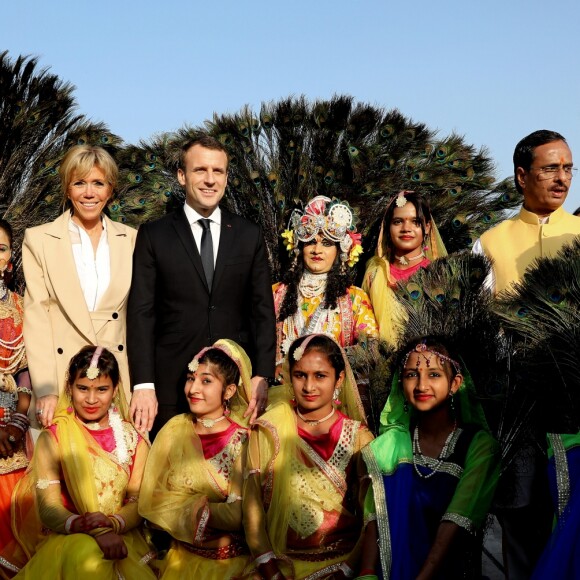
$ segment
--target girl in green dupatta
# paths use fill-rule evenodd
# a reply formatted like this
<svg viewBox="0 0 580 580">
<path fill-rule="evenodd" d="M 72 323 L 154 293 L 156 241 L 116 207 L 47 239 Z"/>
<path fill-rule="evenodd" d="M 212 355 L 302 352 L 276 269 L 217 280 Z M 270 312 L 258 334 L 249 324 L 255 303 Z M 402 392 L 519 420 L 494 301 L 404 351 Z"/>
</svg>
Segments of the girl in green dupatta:
<svg viewBox="0 0 580 580">
<path fill-rule="evenodd" d="M 373 482 L 365 503 L 365 519 L 370 521 L 368 533 L 378 533 L 378 549 L 383 577 L 399 580 L 437 578 L 480 578 L 481 530 L 494 494 L 499 472 L 498 446 L 490 434 L 480 405 L 475 399 L 471 378 L 441 340 L 435 337 L 423 337 L 402 348 L 390 395 L 381 416 L 381 435 L 362 452 Z M 363 569 L 378 569 L 376 543 L 368 542 L 363 560 Z"/>
</svg>

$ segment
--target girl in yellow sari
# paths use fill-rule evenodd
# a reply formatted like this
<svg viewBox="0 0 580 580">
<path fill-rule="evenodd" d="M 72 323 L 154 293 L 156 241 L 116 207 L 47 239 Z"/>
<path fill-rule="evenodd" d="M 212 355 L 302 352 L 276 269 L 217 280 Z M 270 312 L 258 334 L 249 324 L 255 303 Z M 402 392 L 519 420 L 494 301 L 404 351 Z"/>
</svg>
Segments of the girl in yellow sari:
<svg viewBox="0 0 580 580">
<path fill-rule="evenodd" d="M 166 557 L 160 564 L 164 580 L 202 579 L 224 580 L 241 574 L 248 559 L 248 552 L 242 531 L 242 482 L 248 434 L 247 421 L 243 416 L 251 393 L 251 364 L 244 350 L 233 341 L 223 339 L 200 352 L 189 365 L 185 391 L 191 412 L 174 417 L 164 426 L 155 439 L 147 464 L 139 504 L 139 512 L 154 525 L 168 532 L 173 538 L 172 545 Z"/>
<path fill-rule="evenodd" d="M 25 558 L 32 558 L 15 577 L 25 579 L 51 578 L 76 579 L 146 579 L 156 577 L 147 563 L 155 557 L 141 532 L 137 503 L 144 467 L 149 447 L 128 420 L 127 404 L 119 380 L 119 367 L 113 354 L 101 347 L 86 346 L 71 359 L 64 391 L 58 402 L 52 426 L 40 434 L 34 453 L 32 469 L 18 485 L 13 500 L 13 529 Z"/>
<path fill-rule="evenodd" d="M 405 321 L 403 309 L 399 303 L 396 294 L 398 284 L 406 282 L 418 269 L 427 267 L 434 259 L 448 255 L 432 216 L 428 201 L 416 192 L 410 191 L 401 191 L 390 200 L 382 222 L 375 256 L 367 262 L 362 288 L 369 295 L 379 327 L 380 338 L 386 341 L 393 346 L 397 346 L 399 334 Z M 412 293 L 413 289 L 409 287 L 407 292 Z"/>
<path fill-rule="evenodd" d="M 243 505 L 246 539 L 254 560 L 248 571 L 256 570 L 265 579 L 295 578 L 300 579 L 353 577 L 359 570 L 359 558 L 363 537 L 362 503 L 368 484 L 366 469 L 360 455 L 361 448 L 372 440 L 372 436 L 364 424 L 364 416 L 355 381 L 343 349 L 329 336 L 317 334 L 298 338 L 290 347 L 285 373 L 292 383 L 279 389 L 291 389 L 294 403 L 282 400 L 271 405 L 270 409 L 256 421 L 257 428 L 250 437 Z"/>
</svg>

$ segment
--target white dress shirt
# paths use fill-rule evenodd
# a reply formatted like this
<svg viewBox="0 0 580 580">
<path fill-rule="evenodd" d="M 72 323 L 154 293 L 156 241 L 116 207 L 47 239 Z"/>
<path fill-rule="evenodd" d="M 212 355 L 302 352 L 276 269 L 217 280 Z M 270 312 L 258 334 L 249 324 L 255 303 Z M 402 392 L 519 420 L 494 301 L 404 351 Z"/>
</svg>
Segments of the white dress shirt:
<svg viewBox="0 0 580 580">
<path fill-rule="evenodd" d="M 203 227 L 199 222 L 200 219 L 205 219 L 205 217 L 200 214 L 186 203 L 184 205 L 184 211 L 191 228 L 198 251 L 201 253 L 201 240 L 203 231 Z M 214 268 L 216 262 L 219 245 L 221 226 L 221 211 L 219 205 L 208 218 L 210 221 L 210 229 L 212 237 L 214 260 Z"/>
</svg>

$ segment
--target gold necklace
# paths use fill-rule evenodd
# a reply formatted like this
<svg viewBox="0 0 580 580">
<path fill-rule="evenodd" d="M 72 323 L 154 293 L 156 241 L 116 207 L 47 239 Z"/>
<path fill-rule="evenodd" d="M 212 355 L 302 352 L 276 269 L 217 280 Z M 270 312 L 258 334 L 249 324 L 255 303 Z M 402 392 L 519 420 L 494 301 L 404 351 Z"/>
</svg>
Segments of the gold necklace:
<svg viewBox="0 0 580 580">
<path fill-rule="evenodd" d="M 321 419 L 313 420 L 308 419 L 303 416 L 297 408 L 296 412 L 300 419 L 309 425 L 310 425 L 314 426 L 322 423 L 329 419 L 333 416 L 335 412 L 335 408 L 333 406 L 330 413 Z"/>
<path fill-rule="evenodd" d="M 415 261 L 423 257 L 425 257 L 424 251 L 420 251 L 422 252 L 418 255 L 414 257 L 408 258 L 405 256 L 396 257 L 396 258 L 400 263 L 402 265 L 408 265 L 410 262 Z"/>
<path fill-rule="evenodd" d="M 197 420 L 206 428 L 211 428 L 217 423 L 227 418 L 224 414 L 220 417 L 215 419 L 198 418 Z"/>
</svg>

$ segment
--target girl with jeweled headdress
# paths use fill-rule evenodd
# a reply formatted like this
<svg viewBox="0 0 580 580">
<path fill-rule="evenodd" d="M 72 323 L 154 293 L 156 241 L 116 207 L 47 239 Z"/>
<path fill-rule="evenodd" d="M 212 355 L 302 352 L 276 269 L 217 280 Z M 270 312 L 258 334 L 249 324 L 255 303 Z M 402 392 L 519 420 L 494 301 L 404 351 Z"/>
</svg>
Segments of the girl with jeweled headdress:
<svg viewBox="0 0 580 580">
<path fill-rule="evenodd" d="M 377 521 L 369 524 L 369 534 L 378 530 L 379 563 L 376 558 L 376 544 L 369 541 L 362 566 L 381 570 L 383 577 L 399 580 L 437 578 L 481 578 L 481 531 L 493 497 L 499 474 L 498 445 L 490 434 L 481 406 L 476 400 L 470 375 L 445 345 L 445 340 L 430 336 L 414 340 L 402 348 L 388 401 L 381 415 L 381 435 L 362 452 L 372 479 L 372 486 L 365 505 L 365 518 Z"/>
<path fill-rule="evenodd" d="M 291 215 L 288 227 L 282 234 L 287 248 L 293 257 L 292 265 L 283 277 L 283 281 L 273 286 L 274 299 L 277 322 L 277 375 L 280 371 L 282 363 L 293 341 L 302 336 L 313 333 L 326 333 L 332 335 L 342 347 L 350 347 L 378 336 L 378 328 L 370 301 L 366 293 L 358 287 L 351 285 L 349 270 L 353 268 L 362 252 L 361 235 L 356 232 L 354 212 L 346 202 L 317 195 L 306 206 L 304 211 L 294 210 Z"/>
<path fill-rule="evenodd" d="M 248 571 L 257 570 L 263 578 L 292 578 L 301 579 L 354 577 L 359 571 L 360 552 L 364 537 L 362 506 L 369 480 L 359 451 L 373 438 L 366 426 L 362 407 L 352 372 L 343 350 L 330 336 L 314 334 L 299 338 L 291 344 L 284 373 L 290 383 L 276 388 L 287 391 L 287 400 L 273 404 L 256 422 L 250 438 L 243 499 L 244 527 L 253 562 Z"/>
<path fill-rule="evenodd" d="M 153 526 L 163 529 L 172 536 L 171 548 L 160 564 L 163 579 L 220 580 L 240 575 L 248 561 L 248 551 L 242 529 L 242 486 L 248 436 L 247 421 L 243 416 L 251 393 L 252 365 L 244 350 L 233 341 L 222 339 L 199 352 L 190 363 L 185 388 L 190 412 L 175 417 L 166 424 L 155 438 L 147 464 L 139 502 L 139 511 Z"/>
</svg>

